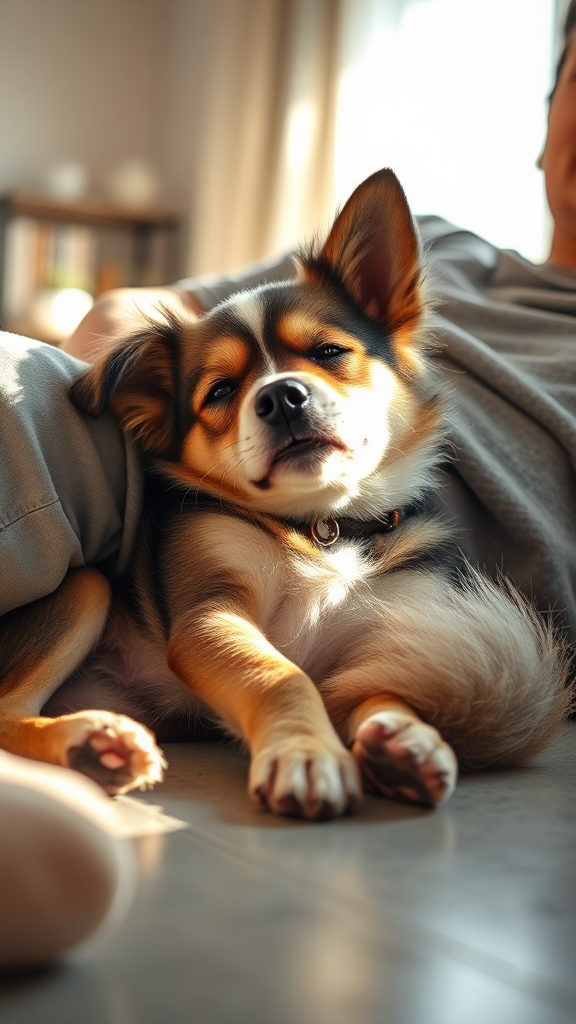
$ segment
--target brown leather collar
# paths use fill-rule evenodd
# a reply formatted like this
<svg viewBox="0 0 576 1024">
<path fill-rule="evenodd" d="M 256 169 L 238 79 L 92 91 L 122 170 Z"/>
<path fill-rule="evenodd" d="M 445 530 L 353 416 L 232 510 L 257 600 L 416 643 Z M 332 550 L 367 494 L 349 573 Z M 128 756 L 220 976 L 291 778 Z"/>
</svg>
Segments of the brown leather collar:
<svg viewBox="0 0 576 1024">
<path fill-rule="evenodd" d="M 383 513 L 377 519 L 367 520 L 358 520 L 351 517 L 318 517 L 309 527 L 308 534 L 315 544 L 321 547 L 330 547 L 339 539 L 360 539 L 369 537 L 379 533 L 388 533 L 397 528 L 406 516 L 406 511 L 395 509 Z"/>
<path fill-rule="evenodd" d="M 419 503 L 409 505 L 402 509 L 395 509 L 382 512 L 379 516 L 369 520 L 363 520 L 347 517 L 319 516 L 310 523 L 283 517 L 271 517 L 305 536 L 319 547 L 330 547 L 340 539 L 363 539 L 379 534 L 392 533 L 406 518 L 423 509 Z M 242 510 L 203 492 L 195 492 L 193 500 L 194 507 L 198 507 L 198 499 L 201 493 L 203 507 L 209 506 L 252 522 L 255 520 L 247 510 Z M 189 488 L 177 499 L 181 507 L 189 498 L 193 488 Z"/>
</svg>

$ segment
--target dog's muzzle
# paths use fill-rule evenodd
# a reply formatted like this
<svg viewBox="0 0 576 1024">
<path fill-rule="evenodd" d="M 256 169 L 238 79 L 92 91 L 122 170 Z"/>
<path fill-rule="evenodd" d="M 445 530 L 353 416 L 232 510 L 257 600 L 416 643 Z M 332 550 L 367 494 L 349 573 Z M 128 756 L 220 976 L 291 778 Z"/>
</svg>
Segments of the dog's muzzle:
<svg viewBox="0 0 576 1024">
<path fill-rule="evenodd" d="M 310 399 L 310 392 L 300 381 L 288 379 L 281 379 L 265 385 L 257 392 L 254 402 L 255 411 L 258 417 L 270 425 L 277 425 L 290 422 L 300 417 L 305 411 Z"/>
</svg>

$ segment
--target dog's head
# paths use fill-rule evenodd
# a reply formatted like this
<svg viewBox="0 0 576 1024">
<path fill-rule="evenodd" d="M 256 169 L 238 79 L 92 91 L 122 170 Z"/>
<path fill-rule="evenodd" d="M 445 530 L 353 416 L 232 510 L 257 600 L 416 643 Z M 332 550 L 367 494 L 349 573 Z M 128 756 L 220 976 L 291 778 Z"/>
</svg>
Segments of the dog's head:
<svg viewBox="0 0 576 1024">
<path fill-rule="evenodd" d="M 252 509 L 298 518 L 335 512 L 367 517 L 415 498 L 428 484 L 443 421 L 438 388 L 425 358 L 419 242 L 402 188 L 391 171 L 384 169 L 359 186 L 336 219 L 325 243 L 300 255 L 298 280 L 236 294 L 196 322 L 162 312 L 157 322 L 148 320 L 133 336 L 121 340 L 73 384 L 72 399 L 90 415 L 99 415 L 108 404 L 150 457 L 173 479 Z"/>
</svg>

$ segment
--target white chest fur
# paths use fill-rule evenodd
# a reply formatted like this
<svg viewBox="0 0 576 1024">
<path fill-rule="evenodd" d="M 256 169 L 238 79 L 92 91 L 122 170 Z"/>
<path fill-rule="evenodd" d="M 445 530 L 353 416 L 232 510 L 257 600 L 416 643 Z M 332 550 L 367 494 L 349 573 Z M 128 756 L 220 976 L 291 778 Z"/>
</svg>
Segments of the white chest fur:
<svg viewBox="0 0 576 1024">
<path fill-rule="evenodd" d="M 221 564 L 228 567 L 232 575 L 246 580 L 257 598 L 260 627 L 270 642 L 283 654 L 315 678 L 323 673 L 343 649 L 349 650 L 352 642 L 374 619 L 373 567 L 362 546 L 356 542 L 340 543 L 334 548 L 321 550 L 308 556 L 291 549 L 251 524 L 221 516 L 211 516 L 200 536 L 200 546 Z"/>
<path fill-rule="evenodd" d="M 351 543 L 347 545 L 340 543 L 337 548 L 320 552 L 318 557 L 309 559 L 284 552 L 279 565 L 278 582 L 282 584 L 275 594 L 275 606 L 264 625 L 268 638 L 284 654 L 315 678 L 322 675 L 343 649 L 349 650 L 352 643 L 372 618 L 373 596 L 370 584 L 371 567 L 359 544 Z"/>
</svg>

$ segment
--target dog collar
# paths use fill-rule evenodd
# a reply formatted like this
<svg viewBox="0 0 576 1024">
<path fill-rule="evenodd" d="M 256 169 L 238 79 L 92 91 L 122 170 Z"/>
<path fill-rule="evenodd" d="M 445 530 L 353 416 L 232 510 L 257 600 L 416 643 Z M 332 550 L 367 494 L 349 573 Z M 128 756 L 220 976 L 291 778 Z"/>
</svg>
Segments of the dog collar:
<svg viewBox="0 0 576 1024">
<path fill-rule="evenodd" d="M 412 503 L 401 509 L 395 509 L 383 512 L 376 518 L 368 520 L 361 520 L 350 517 L 319 516 L 308 525 L 297 520 L 274 517 L 276 521 L 302 534 L 318 546 L 322 548 L 330 547 L 340 539 L 359 539 L 368 538 L 377 534 L 389 533 L 395 530 L 405 519 L 422 510 L 421 503 Z M 213 507 L 251 522 L 256 521 L 254 516 L 202 491 L 202 501 L 204 506 Z M 180 506 L 189 499 L 190 487 L 178 499 Z M 198 507 L 199 491 L 194 494 L 194 508 Z M 268 516 L 256 517 L 266 520 Z"/>
<path fill-rule="evenodd" d="M 365 521 L 354 519 L 350 517 L 333 518 L 328 516 L 315 519 L 309 528 L 309 534 L 314 543 L 321 547 L 331 547 L 339 538 L 346 539 L 352 539 L 369 537 L 379 533 L 393 532 L 406 516 L 404 511 L 396 509 L 385 512 L 377 519 Z"/>
</svg>

